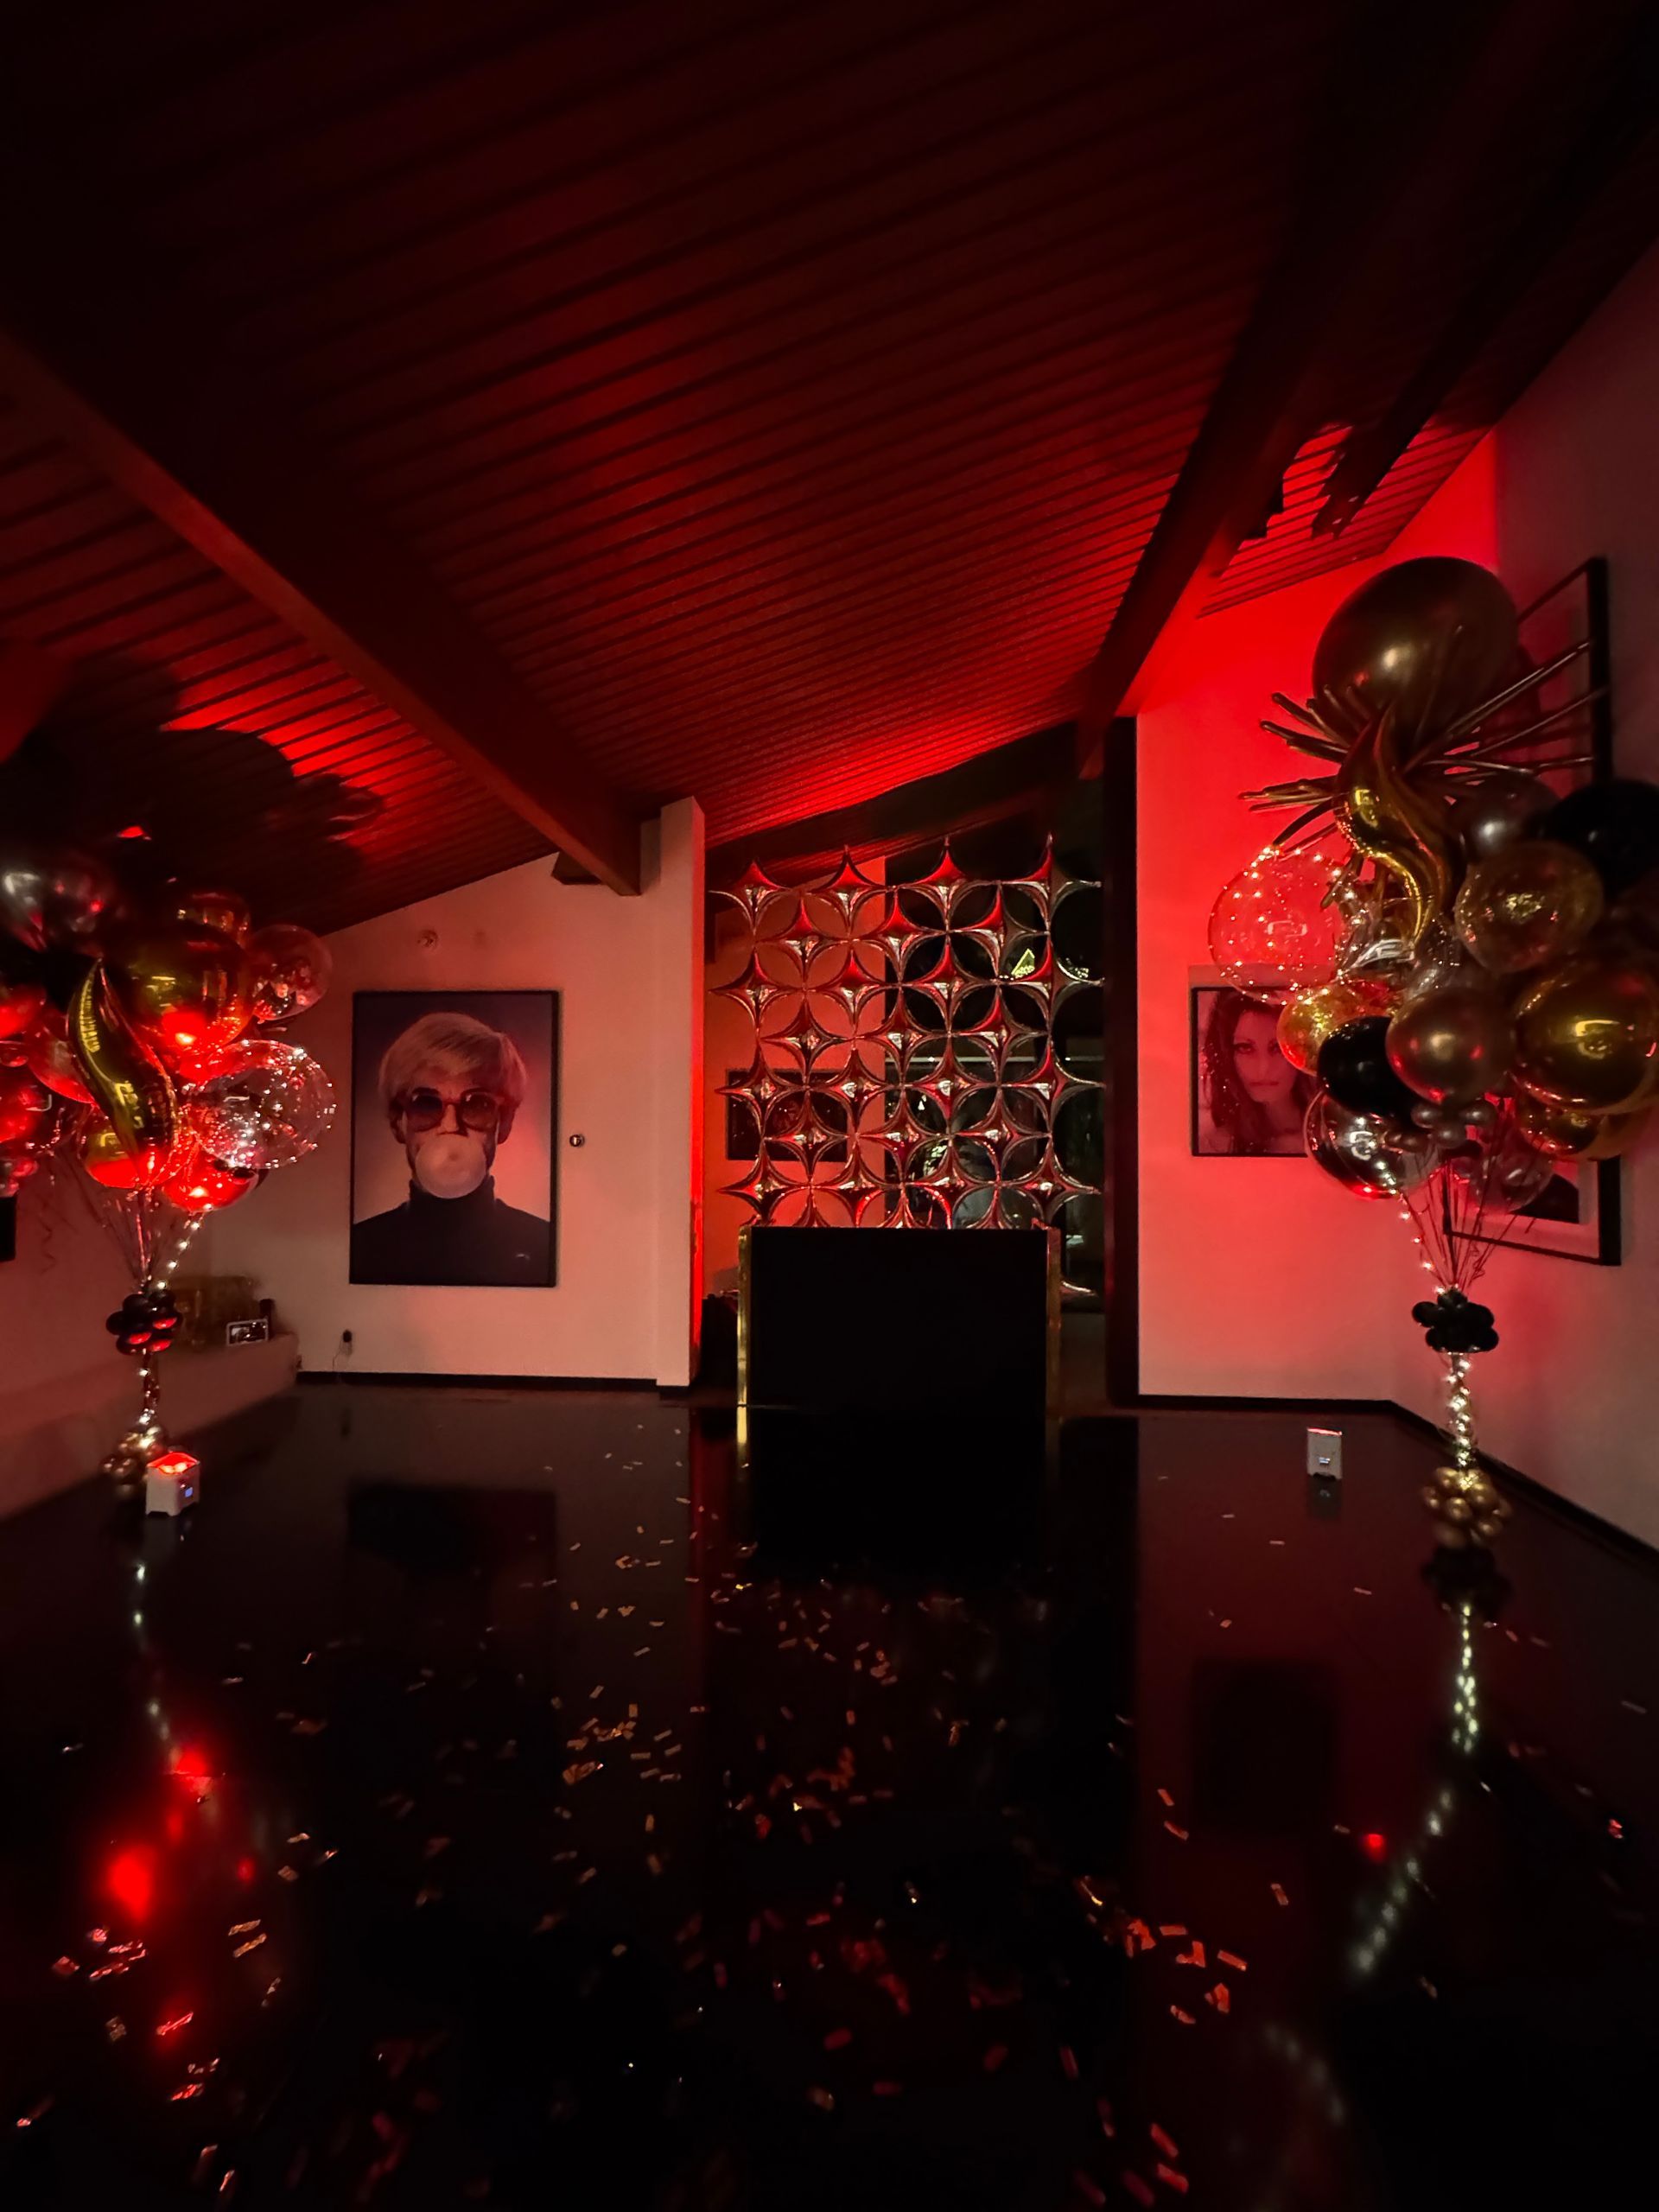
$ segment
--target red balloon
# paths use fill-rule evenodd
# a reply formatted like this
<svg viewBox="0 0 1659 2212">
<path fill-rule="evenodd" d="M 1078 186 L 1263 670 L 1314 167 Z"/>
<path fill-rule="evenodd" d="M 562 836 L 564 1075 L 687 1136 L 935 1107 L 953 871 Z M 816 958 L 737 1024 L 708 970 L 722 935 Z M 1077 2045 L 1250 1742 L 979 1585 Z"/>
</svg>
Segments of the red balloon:
<svg viewBox="0 0 1659 2212">
<path fill-rule="evenodd" d="M 0 1039 L 24 1038 L 35 1030 L 47 1005 L 47 995 L 42 986 L 29 982 L 8 982 L 0 978 Z"/>
<path fill-rule="evenodd" d="M 0 1067 L 0 1144 L 22 1145 L 35 1136 L 52 1111 L 51 1096 L 26 1070 L 8 1065 Z"/>
<path fill-rule="evenodd" d="M 129 1153 L 107 1118 L 90 1117 L 79 1140 L 79 1155 L 83 1167 L 90 1178 L 109 1190 L 126 1192 L 156 1189 L 166 1181 L 172 1170 L 173 1153 L 151 1145 Z"/>
<path fill-rule="evenodd" d="M 45 1027 L 23 1041 L 22 1048 L 25 1063 L 39 1082 L 58 1096 L 84 1105 L 95 1103 L 64 1034 L 59 1030 Z"/>
<path fill-rule="evenodd" d="M 181 1211 L 193 1215 L 224 1209 L 255 1188 L 263 1177 L 257 1173 L 228 1169 L 211 1161 L 196 1147 L 181 1167 L 175 1169 L 161 1186 L 162 1195 Z"/>
<path fill-rule="evenodd" d="M 23 1181 L 36 1171 L 38 1161 L 32 1151 L 25 1148 L 0 1146 L 0 1200 L 15 1197 Z"/>
</svg>

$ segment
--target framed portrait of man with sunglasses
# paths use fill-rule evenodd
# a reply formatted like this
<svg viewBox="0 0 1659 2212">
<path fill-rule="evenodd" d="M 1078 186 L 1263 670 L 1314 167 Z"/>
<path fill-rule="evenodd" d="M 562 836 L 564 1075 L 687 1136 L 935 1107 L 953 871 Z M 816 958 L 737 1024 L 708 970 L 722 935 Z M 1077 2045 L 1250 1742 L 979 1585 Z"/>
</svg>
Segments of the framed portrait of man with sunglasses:
<svg viewBox="0 0 1659 2212">
<path fill-rule="evenodd" d="M 533 992 L 415 993 L 367 992 L 354 996 L 351 1281 L 360 1283 L 532 1287 L 556 1281 L 555 1139 L 558 1036 L 556 994 Z"/>
</svg>

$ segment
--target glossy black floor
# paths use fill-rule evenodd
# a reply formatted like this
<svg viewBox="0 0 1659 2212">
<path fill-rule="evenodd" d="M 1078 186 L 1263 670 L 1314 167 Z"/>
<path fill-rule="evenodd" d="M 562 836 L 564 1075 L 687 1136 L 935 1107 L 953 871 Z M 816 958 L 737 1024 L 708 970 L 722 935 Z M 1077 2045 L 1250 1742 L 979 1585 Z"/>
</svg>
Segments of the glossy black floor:
<svg viewBox="0 0 1659 2212">
<path fill-rule="evenodd" d="M 1425 1574 L 1424 1444 L 1385 1421 L 1351 1421 L 1341 1491 L 1310 1491 L 1293 1417 L 1177 1414 L 1071 1421 L 1056 1437 L 754 1428 L 652 1398 L 318 1385 L 267 1408 L 214 1443 L 200 1511 L 183 1524 L 124 1519 L 92 1487 L 0 1527 L 0 2204 L 747 2208 L 1205 2206 L 1237 2212 L 1592 2203 L 1621 2164 L 1647 2171 L 1654 2069 L 1659 1633 L 1650 1571 L 1523 1503 L 1493 1586 L 1468 1604 Z"/>
</svg>

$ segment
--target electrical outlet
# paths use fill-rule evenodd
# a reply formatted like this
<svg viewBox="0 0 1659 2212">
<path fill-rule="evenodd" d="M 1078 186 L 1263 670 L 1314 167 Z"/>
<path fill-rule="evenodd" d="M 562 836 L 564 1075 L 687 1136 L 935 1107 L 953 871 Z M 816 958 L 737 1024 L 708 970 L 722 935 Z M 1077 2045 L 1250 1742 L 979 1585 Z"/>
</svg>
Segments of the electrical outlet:
<svg viewBox="0 0 1659 2212">
<path fill-rule="evenodd" d="M 344 1353 L 350 1353 L 353 1348 L 354 1340 L 353 1332 L 349 1329 L 343 1329 L 340 1333 L 340 1351 Z"/>
<path fill-rule="evenodd" d="M 1306 1433 L 1306 1472 L 1331 1480 L 1340 1480 L 1343 1472 L 1342 1456 L 1343 1437 L 1342 1431 L 1310 1427 Z"/>
<path fill-rule="evenodd" d="M 1306 1510 L 1310 1518 L 1336 1520 L 1341 1517 L 1344 1487 L 1341 1482 L 1324 1474 L 1310 1474 L 1306 1478 Z"/>
</svg>

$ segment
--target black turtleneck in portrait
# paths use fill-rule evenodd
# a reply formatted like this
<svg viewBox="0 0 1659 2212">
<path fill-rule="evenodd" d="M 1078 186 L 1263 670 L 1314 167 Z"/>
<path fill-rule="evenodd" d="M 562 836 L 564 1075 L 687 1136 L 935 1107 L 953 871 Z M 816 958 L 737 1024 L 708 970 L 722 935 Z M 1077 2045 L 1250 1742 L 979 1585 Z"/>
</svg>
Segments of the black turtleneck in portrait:
<svg viewBox="0 0 1659 2212">
<path fill-rule="evenodd" d="M 351 1234 L 351 1280 L 355 1282 L 416 1285 L 545 1287 L 550 1280 L 550 1223 L 496 1199 L 493 1176 L 470 1193 L 454 1199 L 433 1197 L 412 1181 L 404 1204 L 354 1224 Z"/>
</svg>

